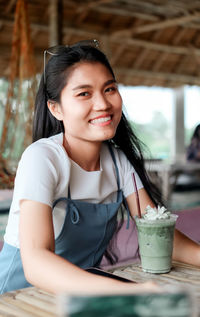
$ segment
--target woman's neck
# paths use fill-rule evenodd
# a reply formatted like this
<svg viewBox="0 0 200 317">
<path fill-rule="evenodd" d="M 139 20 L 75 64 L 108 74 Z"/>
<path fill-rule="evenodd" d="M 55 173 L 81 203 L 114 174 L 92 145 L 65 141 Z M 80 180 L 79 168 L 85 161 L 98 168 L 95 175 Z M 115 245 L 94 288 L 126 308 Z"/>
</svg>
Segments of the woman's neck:
<svg viewBox="0 0 200 317">
<path fill-rule="evenodd" d="M 69 142 L 63 135 L 63 145 L 69 157 L 75 162 L 83 169 L 87 171 L 96 171 L 100 170 L 100 153 L 102 142 L 79 142 L 75 143 Z"/>
</svg>

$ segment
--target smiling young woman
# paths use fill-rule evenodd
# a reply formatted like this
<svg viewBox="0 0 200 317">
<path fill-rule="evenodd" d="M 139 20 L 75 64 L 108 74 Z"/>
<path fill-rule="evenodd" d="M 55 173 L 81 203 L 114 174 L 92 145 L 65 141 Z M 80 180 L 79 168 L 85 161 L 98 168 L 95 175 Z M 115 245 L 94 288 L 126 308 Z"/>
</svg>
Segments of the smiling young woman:
<svg viewBox="0 0 200 317">
<path fill-rule="evenodd" d="M 149 180 L 146 173 L 140 144 L 122 112 L 122 102 L 113 71 L 105 55 L 89 42 L 49 49 L 44 52 L 52 55 L 45 67 L 36 98 L 33 131 L 33 143 L 25 150 L 19 163 L 15 181 L 14 193 L 4 240 L 4 246 L 0 256 L 0 293 L 34 285 L 54 293 L 66 292 L 77 293 L 113 293 L 124 292 L 129 293 L 158 290 L 158 286 L 150 282 L 143 284 L 128 283 L 101 276 L 96 276 L 86 271 L 87 267 L 99 267 L 104 254 L 113 263 L 118 261 L 114 250 L 107 248 L 117 229 L 117 215 L 121 205 L 125 204 L 128 217 L 136 214 L 136 197 L 132 177 L 134 172 L 140 199 L 142 212 L 149 205 L 157 204 L 161 201 L 159 192 Z M 179 233 L 176 232 L 174 254 L 174 259 L 200 264 L 200 247 Z M 138 245 L 136 240 L 132 248 L 134 254 L 138 251 Z"/>
</svg>

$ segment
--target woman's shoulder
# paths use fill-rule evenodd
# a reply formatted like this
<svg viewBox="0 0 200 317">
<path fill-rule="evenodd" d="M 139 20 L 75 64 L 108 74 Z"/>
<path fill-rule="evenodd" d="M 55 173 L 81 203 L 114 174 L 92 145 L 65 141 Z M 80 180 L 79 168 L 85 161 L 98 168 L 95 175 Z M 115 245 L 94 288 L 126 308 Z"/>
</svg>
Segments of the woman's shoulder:
<svg viewBox="0 0 200 317">
<path fill-rule="evenodd" d="M 33 171 L 37 170 L 44 173 L 44 171 L 57 171 L 56 173 L 62 174 L 62 169 L 69 170 L 71 165 L 70 166 L 70 161 L 68 156 L 62 145 L 63 134 L 59 134 L 49 138 L 44 138 L 37 141 L 28 146 L 22 155 L 17 169 L 23 170 L 28 168 L 33 170 Z"/>
<path fill-rule="evenodd" d="M 47 158 L 49 157 L 56 156 L 60 156 L 60 154 L 64 152 L 62 147 L 63 133 L 61 133 L 56 135 L 55 135 L 48 138 L 43 138 L 36 141 L 29 145 L 25 150 L 22 155 L 22 159 L 25 157 L 35 157 L 35 158 L 39 156 L 40 158 L 43 156 Z M 64 154 L 67 156 L 67 153 Z"/>
<path fill-rule="evenodd" d="M 56 135 L 56 136 L 48 138 L 41 139 L 31 144 L 24 152 L 19 162 L 16 174 L 16 181 L 20 184 L 26 177 L 26 181 L 29 177 L 29 183 L 31 180 L 33 184 L 37 183 L 35 182 L 43 184 L 44 180 L 48 180 L 49 183 L 58 184 L 60 180 L 64 178 L 68 179 L 70 172 L 71 164 L 69 159 L 62 145 L 62 135 Z"/>
</svg>

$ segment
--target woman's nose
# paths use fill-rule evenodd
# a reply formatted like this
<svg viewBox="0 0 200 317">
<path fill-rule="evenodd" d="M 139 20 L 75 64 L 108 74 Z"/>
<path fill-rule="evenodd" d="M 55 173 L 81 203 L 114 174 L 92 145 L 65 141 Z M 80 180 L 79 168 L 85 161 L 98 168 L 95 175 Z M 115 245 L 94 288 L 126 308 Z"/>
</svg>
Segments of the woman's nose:
<svg viewBox="0 0 200 317">
<path fill-rule="evenodd" d="M 111 105 L 107 98 L 105 98 L 107 97 L 103 95 L 99 95 L 95 97 L 93 104 L 93 109 L 96 110 L 105 110 L 110 108 L 111 106 Z"/>
</svg>

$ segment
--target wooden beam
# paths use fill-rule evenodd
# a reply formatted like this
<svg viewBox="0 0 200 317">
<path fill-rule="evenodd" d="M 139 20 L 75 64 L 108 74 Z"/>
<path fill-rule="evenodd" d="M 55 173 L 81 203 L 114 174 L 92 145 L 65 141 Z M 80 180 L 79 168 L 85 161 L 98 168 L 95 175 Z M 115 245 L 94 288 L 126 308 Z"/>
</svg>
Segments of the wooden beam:
<svg viewBox="0 0 200 317">
<path fill-rule="evenodd" d="M 185 56 L 181 59 L 180 59 L 178 64 L 174 67 L 174 71 L 180 73 L 184 72 L 186 65 L 189 64 L 190 66 L 192 60 L 194 67 L 194 71 L 197 77 L 199 77 L 200 75 L 200 57 L 195 55 L 196 54 L 190 54 L 193 56 Z"/>
<path fill-rule="evenodd" d="M 173 46 L 162 44 L 155 43 L 143 40 L 127 38 L 119 39 L 118 40 L 114 37 L 110 37 L 113 42 L 117 41 L 128 45 L 137 46 L 149 49 L 149 50 L 162 51 L 162 52 L 178 54 L 183 55 L 191 55 L 191 48 L 184 47 L 180 46 Z M 198 57 L 200 54 L 200 49 L 194 48 L 193 49 L 193 50 Z"/>
<path fill-rule="evenodd" d="M 160 20 L 159 17 L 156 16 L 151 14 L 147 14 L 131 10 L 126 9 L 123 7 L 119 8 L 111 7 L 107 7 L 102 6 L 98 7 L 94 7 L 95 11 L 107 14 L 118 15 L 118 16 L 133 17 L 144 20 L 151 21 L 155 21 L 153 22 Z"/>
<path fill-rule="evenodd" d="M 120 45 L 125 45 L 136 46 L 146 48 L 150 50 L 152 50 L 169 53 L 171 54 L 186 55 L 190 55 L 195 54 L 196 56 L 200 56 L 200 49 L 193 47 L 188 47 L 169 45 L 154 43 L 149 41 L 141 40 L 137 39 L 125 38 L 124 37 L 120 38 L 114 36 L 110 36 L 110 42 L 116 43 Z M 66 34 L 71 34 L 71 35 L 75 34 L 85 38 L 94 38 L 101 39 L 101 37 L 107 34 L 103 34 L 76 28 L 68 27 L 64 27 L 63 29 L 63 33 Z M 32 29 L 36 29 L 40 31 L 43 31 L 48 32 L 48 27 L 45 25 L 38 24 L 32 23 L 31 26 Z M 13 21 L 6 20 L 4 19 L 0 19 L 0 23 L 7 24 L 5 25 L 13 26 Z M 192 49 L 192 54 L 191 52 Z"/>
<path fill-rule="evenodd" d="M 170 80 L 171 82 L 175 82 L 181 84 L 200 85 L 200 78 L 198 77 L 180 74 L 174 73 L 154 72 L 152 71 L 142 70 L 127 68 L 114 67 L 114 70 L 117 78 L 117 74 L 121 75 L 125 74 L 125 75 L 141 77 L 148 78 L 152 78 L 160 80 L 164 80 L 163 79 L 167 81 Z"/>
<path fill-rule="evenodd" d="M 92 9 L 97 7 L 98 6 L 107 3 L 105 4 L 110 3 L 115 1 L 113 0 L 95 0 L 97 1 L 92 1 L 88 3 L 83 4 L 85 5 L 77 6 L 77 12 L 81 13 L 82 12 L 86 10 Z"/>
<path fill-rule="evenodd" d="M 196 74 L 199 78 L 200 74 L 200 57 L 195 55 L 195 54 L 194 52 L 193 57 L 196 63 Z"/>
<path fill-rule="evenodd" d="M 152 67 L 152 71 L 159 71 L 159 70 L 163 63 L 167 60 L 168 56 L 168 53 L 162 53 L 153 65 Z"/>
<path fill-rule="evenodd" d="M 174 68 L 175 69 L 171 70 L 177 73 L 182 73 L 183 70 L 184 72 L 185 66 L 186 66 L 188 62 L 190 57 L 188 57 L 187 55 L 183 57 L 184 58 L 179 59 Z"/>
<path fill-rule="evenodd" d="M 148 50 L 147 49 L 143 49 L 139 55 L 138 53 L 138 56 L 135 60 L 132 66 L 137 69 L 138 68 L 142 65 L 148 54 Z"/>
<path fill-rule="evenodd" d="M 153 72 L 154 71 L 158 71 L 168 58 L 169 54 L 168 52 L 163 52 L 155 62 L 152 67 Z M 185 33 L 185 29 L 181 28 L 177 31 L 176 30 L 174 36 L 173 34 L 171 35 L 172 39 L 169 41 L 174 45 L 179 44 L 180 40 L 181 40 Z M 153 40 L 155 40 L 157 39 L 153 37 Z M 160 34 L 163 31 L 159 31 Z"/>
<path fill-rule="evenodd" d="M 144 48 L 140 54 L 138 54 L 138 56 L 134 62 L 132 66 L 137 69 L 138 68 L 141 66 L 146 58 L 146 57 L 149 53 L 149 51 L 146 47 L 145 50 Z M 152 38 L 152 41 L 154 41 L 158 40 L 161 34 L 161 31 L 156 31 L 158 32 L 155 32 Z"/>
<path fill-rule="evenodd" d="M 75 21 L 76 19 L 76 24 L 80 24 L 87 16 L 90 9 L 94 9 L 98 6 L 102 4 L 107 3 L 113 2 L 113 0 L 98 0 L 96 1 L 92 1 L 83 5 L 77 6 L 76 10 L 76 14 Z"/>
<path fill-rule="evenodd" d="M 190 47 L 190 55 L 186 55 L 179 59 L 176 65 L 172 71 L 176 72 L 177 73 L 183 73 L 186 66 L 188 63 L 191 64 L 191 59 L 194 66 L 196 61 L 196 75 L 199 76 L 199 72 L 200 68 L 199 62 L 200 56 L 197 56 L 193 50 L 193 47 L 188 46 Z M 183 32 L 184 30 L 183 28 L 181 33 L 181 30 L 177 35 L 177 37 L 174 37 L 173 44 L 178 44 L 184 36 L 185 32 Z M 191 39 L 191 42 L 195 43 L 196 31 Z"/>
<path fill-rule="evenodd" d="M 181 28 L 180 28 L 178 32 L 177 31 L 171 42 L 173 45 L 178 45 L 180 42 L 184 37 L 186 31 L 183 27 Z"/>
<path fill-rule="evenodd" d="M 172 46 L 163 44 L 153 43 L 148 41 L 136 39 L 122 38 L 116 38 L 112 36 L 110 36 L 110 41 L 113 42 L 117 43 L 120 45 L 124 45 L 137 46 L 145 48 L 152 50 L 164 52 L 168 53 L 172 53 L 180 55 L 191 55 L 191 49 L 196 56 L 200 56 L 200 49 L 193 47 L 192 47 Z M 88 38 L 100 38 L 105 34 L 95 33 L 97 32 L 92 32 L 81 29 L 75 28 L 67 27 L 63 29 L 63 33 L 69 34 L 67 33 L 75 34 Z M 38 25 L 37 28 L 41 28 Z M 43 27 L 44 30 L 47 27 Z"/>
<path fill-rule="evenodd" d="M 178 45 L 184 36 L 185 34 L 185 30 L 184 28 L 180 28 L 178 32 L 177 31 L 171 42 L 173 46 L 174 45 Z M 165 62 L 165 56 L 167 60 L 167 58 L 169 53 L 163 53 L 161 56 L 157 61 L 152 69 L 154 71 L 159 71 L 159 68 L 162 64 L 162 62 Z M 176 73 L 180 73 L 179 72 L 177 68 L 178 67 L 174 67 L 171 71 Z M 180 58 L 178 63 L 180 63 L 180 59 L 181 61 L 185 60 L 186 57 L 188 57 L 188 55 L 184 55 L 181 59 Z M 164 61 L 163 59 L 164 57 Z"/>
<path fill-rule="evenodd" d="M 125 45 L 123 44 L 119 46 L 115 52 L 115 54 L 112 54 L 111 59 L 110 57 L 110 61 L 111 65 L 114 65 L 118 60 L 119 59 L 121 58 L 123 53 L 125 49 Z"/>
<path fill-rule="evenodd" d="M 113 32 L 112 35 L 117 36 L 129 36 L 133 34 L 141 34 L 141 33 L 153 31 L 162 29 L 170 27 L 179 25 L 183 25 L 188 22 L 190 22 L 196 20 L 200 20 L 200 12 L 196 12 L 196 13 L 185 16 L 182 16 L 177 18 L 164 20 L 164 21 L 153 23 L 149 23 L 144 25 L 129 29 L 125 29 L 120 31 Z"/>
<path fill-rule="evenodd" d="M 190 28 L 198 30 L 200 29 L 200 24 L 198 23 L 188 23 L 185 25 L 183 25 L 183 27 L 188 28 Z"/>
<path fill-rule="evenodd" d="M 135 10 L 130 9 L 129 6 L 126 10 L 126 5 L 117 7 L 111 6 L 106 6 L 102 5 L 103 3 L 99 6 L 99 3 L 95 0 L 93 1 L 94 7 L 92 4 L 90 9 L 93 10 L 107 14 L 117 15 L 121 16 L 130 17 L 135 17 L 144 20 L 154 21 L 158 21 L 160 19 L 156 16 L 152 15 L 148 13 L 139 12 Z M 71 0 L 67 0 L 67 3 L 71 8 L 76 9 L 77 5 L 77 3 L 76 2 Z M 97 6 L 94 4 L 98 3 L 98 5 Z M 108 4 L 110 1 L 111 0 L 108 0 Z M 114 2 L 117 0 L 113 0 Z"/>
<path fill-rule="evenodd" d="M 142 66 L 146 59 L 149 53 L 149 50 L 146 48 L 140 50 L 142 51 L 138 54 L 133 63 L 131 66 L 131 68 L 136 69 L 140 68 Z M 156 31 L 158 32 L 155 32 L 152 39 L 153 41 L 158 39 L 160 36 L 161 31 Z M 144 86 L 146 82 L 146 81 L 145 79 Z"/>
<path fill-rule="evenodd" d="M 163 16 L 163 13 L 167 12 L 167 14 L 175 14 L 175 6 L 174 6 L 170 9 L 168 5 L 167 5 L 170 0 L 166 1 L 160 1 L 138 0 L 125 0 L 126 4 L 130 4 L 130 9 L 136 8 L 136 9 L 141 11 L 144 12 L 152 12 L 157 15 L 159 16 Z M 177 13 L 177 10 L 176 11 Z"/>
</svg>

